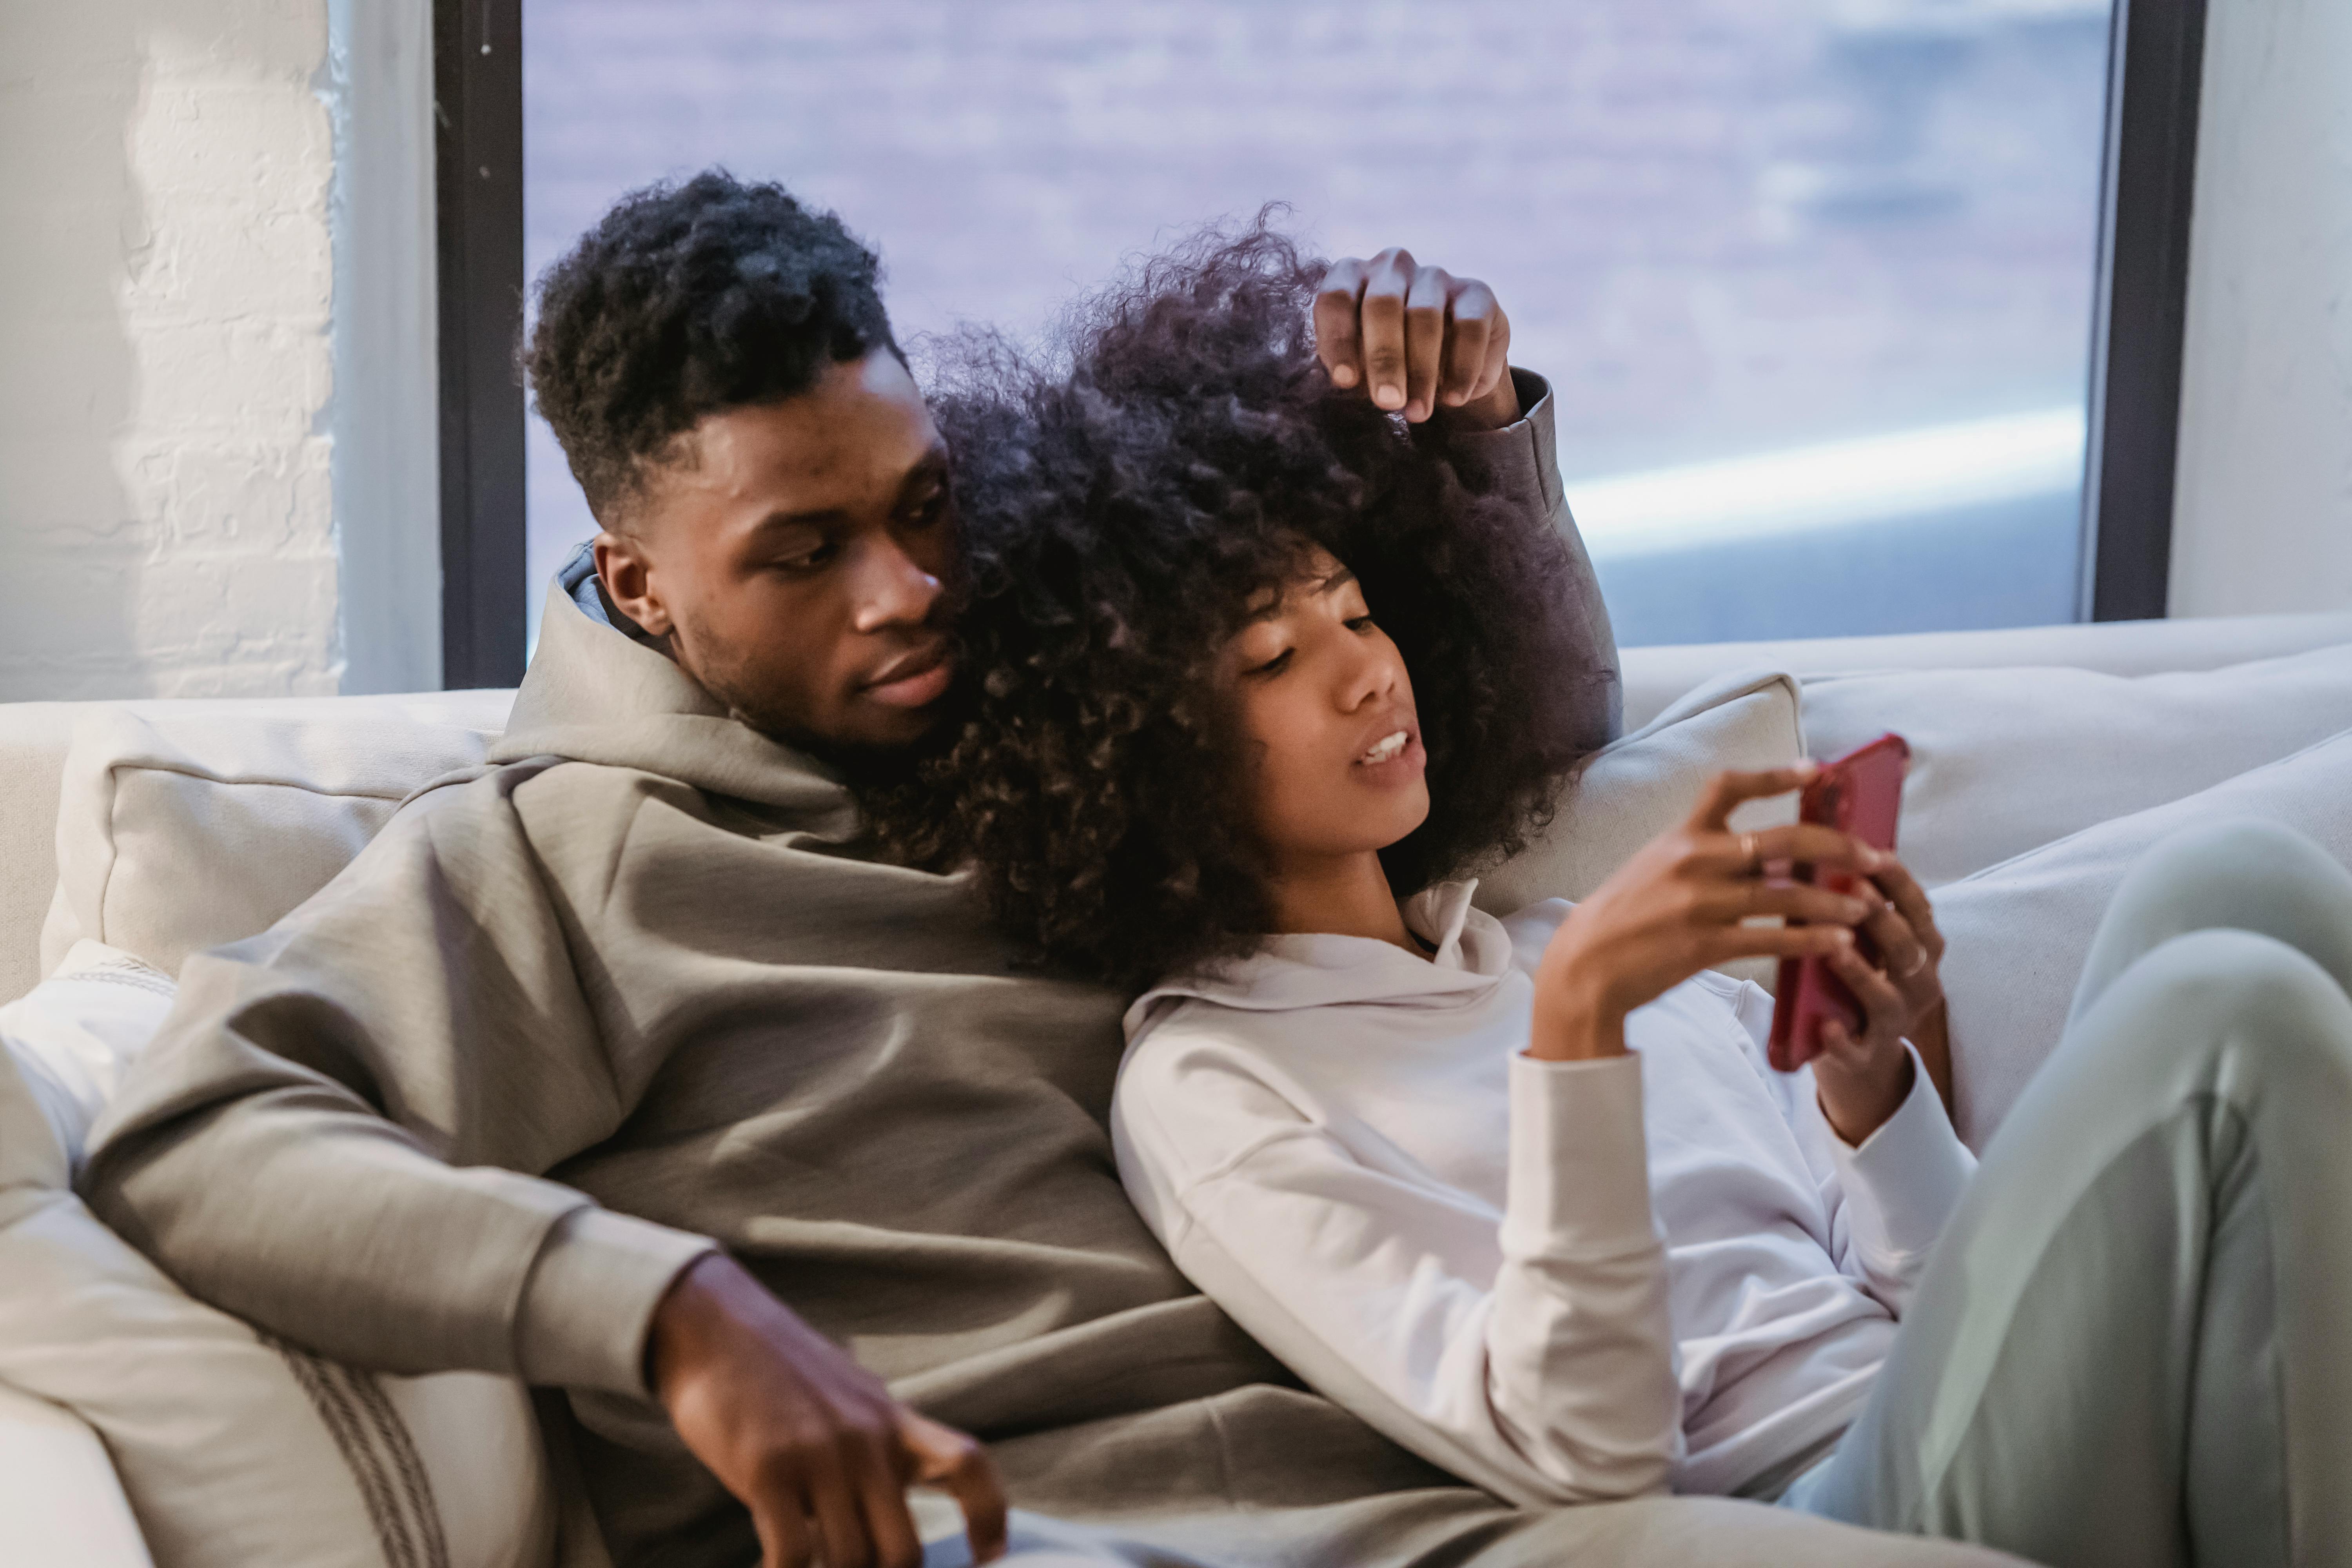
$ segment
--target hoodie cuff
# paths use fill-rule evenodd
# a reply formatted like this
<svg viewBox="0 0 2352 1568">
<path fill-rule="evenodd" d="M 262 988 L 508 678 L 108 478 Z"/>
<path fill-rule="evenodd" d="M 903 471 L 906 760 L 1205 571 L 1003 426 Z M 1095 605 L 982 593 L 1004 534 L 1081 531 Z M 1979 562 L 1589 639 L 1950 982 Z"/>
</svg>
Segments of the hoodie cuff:
<svg viewBox="0 0 2352 1568">
<path fill-rule="evenodd" d="M 1510 371 L 1522 412 L 1518 421 L 1493 430 L 1448 429 L 1444 434 L 1447 450 L 1466 483 L 1516 499 L 1538 515 L 1549 515 L 1562 505 L 1562 490 L 1556 459 L 1553 398 L 1547 379 L 1535 373 L 1514 367 Z"/>
<path fill-rule="evenodd" d="M 1854 1243 L 1864 1255 L 1897 1269 L 1916 1262 L 1930 1250 L 1976 1168 L 1975 1158 L 1958 1139 L 1923 1063 L 1906 1041 L 1913 1066 L 1913 1088 L 1898 1109 L 1857 1147 L 1847 1145 L 1822 1116 L 1833 1163 L 1848 1200 Z"/>
<path fill-rule="evenodd" d="M 590 1205 L 568 1213 L 551 1229 L 525 1283 L 517 1315 L 516 1352 L 520 1375 L 530 1384 L 595 1390 L 650 1400 L 654 1396 L 646 1378 L 646 1343 L 654 1312 L 677 1277 L 700 1258 L 719 1249 L 709 1239 Z"/>
<path fill-rule="evenodd" d="M 1655 1245 L 1643 1120 L 1643 1083 L 1640 1058 L 1633 1054 L 1591 1061 L 1550 1062 L 1515 1054 L 1510 1061 L 1508 1168 L 1502 1241 L 1507 1255 L 1555 1258 L 1617 1256 Z"/>
</svg>

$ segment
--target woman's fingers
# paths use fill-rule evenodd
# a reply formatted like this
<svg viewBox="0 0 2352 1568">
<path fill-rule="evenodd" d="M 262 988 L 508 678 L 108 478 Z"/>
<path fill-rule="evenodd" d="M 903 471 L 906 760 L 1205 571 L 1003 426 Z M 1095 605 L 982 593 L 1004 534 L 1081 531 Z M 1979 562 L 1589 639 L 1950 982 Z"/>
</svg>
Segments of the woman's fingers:
<svg viewBox="0 0 2352 1568">
<path fill-rule="evenodd" d="M 1910 872 L 1898 860 L 1891 858 L 1872 876 L 1933 962 L 1939 962 L 1944 950 L 1943 940 L 1935 924 L 1931 901 Z"/>
<path fill-rule="evenodd" d="M 1702 956 L 1696 967 L 1712 967 L 1733 959 L 1762 957 L 1778 958 L 1828 957 L 1835 953 L 1852 950 L 1854 939 L 1851 929 L 1842 925 L 1824 925 L 1772 927 L 1731 925 L 1715 929 L 1701 943 Z"/>
<path fill-rule="evenodd" d="M 1690 819 L 1690 826 L 1704 832 L 1717 833 L 1727 831 L 1727 819 L 1732 811 L 1746 801 L 1782 795 L 1809 784 L 1819 771 L 1817 765 L 1809 761 L 1786 768 L 1751 772 L 1729 771 L 1717 774 L 1711 782 Z"/>
<path fill-rule="evenodd" d="M 1852 947 L 1828 956 L 1829 966 L 1846 984 L 1864 1009 L 1866 1020 L 1866 1034 L 1899 1037 L 1909 1024 L 1909 1009 L 1901 992 L 1885 973 Z"/>
<path fill-rule="evenodd" d="M 1750 879 L 1729 880 L 1711 885 L 1698 899 L 1699 911 L 1705 918 L 1727 921 L 1773 916 L 1807 922 L 1857 926 L 1872 916 L 1874 901 L 1808 884 L 1786 881 L 1761 881 Z"/>
</svg>

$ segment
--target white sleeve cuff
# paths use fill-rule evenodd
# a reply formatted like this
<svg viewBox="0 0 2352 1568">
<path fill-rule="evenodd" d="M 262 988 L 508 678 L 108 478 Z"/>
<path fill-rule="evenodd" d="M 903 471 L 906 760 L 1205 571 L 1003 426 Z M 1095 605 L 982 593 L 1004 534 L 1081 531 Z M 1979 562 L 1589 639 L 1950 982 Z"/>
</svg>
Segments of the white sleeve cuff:
<svg viewBox="0 0 2352 1568">
<path fill-rule="evenodd" d="M 1550 1062 L 1514 1054 L 1510 1063 L 1508 1174 L 1501 1239 L 1507 1253 L 1522 1257 L 1613 1256 L 1655 1246 L 1643 1121 L 1643 1083 L 1640 1058 L 1629 1055 L 1587 1061 Z"/>
<path fill-rule="evenodd" d="M 1911 1090 L 1894 1114 L 1857 1147 L 1849 1146 L 1822 1118 L 1832 1159 L 1847 1202 L 1853 1242 L 1865 1257 L 1899 1268 L 1916 1260 L 1930 1249 L 1976 1169 L 1976 1159 L 1958 1139 L 1924 1064 L 1906 1041 L 1914 1069 Z"/>
<path fill-rule="evenodd" d="M 524 1380 L 531 1384 L 599 1390 L 644 1399 L 652 1397 L 646 1377 L 646 1342 L 654 1313 L 671 1285 L 688 1266 L 718 1247 L 705 1237 L 596 1207 L 584 1205 L 567 1214 L 551 1229 L 526 1279 L 516 1318 L 516 1360 Z"/>
</svg>

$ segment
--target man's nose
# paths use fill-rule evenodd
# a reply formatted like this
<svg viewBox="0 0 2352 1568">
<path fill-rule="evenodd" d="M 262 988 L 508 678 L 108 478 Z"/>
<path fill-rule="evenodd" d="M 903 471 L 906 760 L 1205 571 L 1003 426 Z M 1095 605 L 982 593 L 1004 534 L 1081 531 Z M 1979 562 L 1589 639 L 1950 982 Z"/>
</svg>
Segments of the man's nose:
<svg viewBox="0 0 2352 1568">
<path fill-rule="evenodd" d="M 886 535 L 874 540 L 862 556 L 856 585 L 857 605 L 854 625 L 859 632 L 870 632 L 896 625 L 919 624 L 928 618 L 940 592 L 940 581 L 912 558 L 896 540 Z"/>
</svg>

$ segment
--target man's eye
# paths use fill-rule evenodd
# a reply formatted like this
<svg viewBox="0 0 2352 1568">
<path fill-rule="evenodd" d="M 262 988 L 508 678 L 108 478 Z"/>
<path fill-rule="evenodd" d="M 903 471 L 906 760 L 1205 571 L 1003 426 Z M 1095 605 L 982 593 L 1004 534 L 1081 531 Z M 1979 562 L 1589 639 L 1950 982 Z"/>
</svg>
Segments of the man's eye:
<svg viewBox="0 0 2352 1568">
<path fill-rule="evenodd" d="M 929 496 L 911 511 L 908 521 L 916 526 L 929 526 L 943 520 L 949 511 L 949 499 L 946 491 L 942 489 Z"/>
<path fill-rule="evenodd" d="M 781 568 L 789 572 L 803 572 L 815 570 L 830 563 L 838 552 L 838 544 L 829 542 L 804 552 L 782 558 L 776 563 Z"/>
<path fill-rule="evenodd" d="M 1286 648 L 1282 653 L 1271 659 L 1244 670 L 1245 674 L 1252 677 L 1269 677 L 1277 675 L 1290 665 L 1294 650 Z"/>
</svg>

